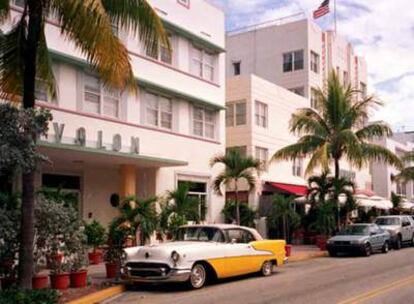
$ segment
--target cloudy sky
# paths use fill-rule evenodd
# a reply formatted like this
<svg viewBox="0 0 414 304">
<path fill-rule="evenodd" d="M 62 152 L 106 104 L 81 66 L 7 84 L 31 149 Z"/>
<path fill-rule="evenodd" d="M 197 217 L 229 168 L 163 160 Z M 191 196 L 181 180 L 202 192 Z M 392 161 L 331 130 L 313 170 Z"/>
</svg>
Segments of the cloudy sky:
<svg viewBox="0 0 414 304">
<path fill-rule="evenodd" d="M 385 107 L 376 114 L 374 119 L 384 119 L 397 129 L 414 130 L 414 9 L 413 0 L 337 0 L 338 26 L 338 32 L 352 42 L 358 55 L 364 56 L 368 62 L 369 82 L 369 90 L 377 96 L 385 103 Z M 227 30 L 278 18 L 300 12 L 304 12 L 309 16 L 321 4 L 322 0 L 210 0 L 225 10 L 227 17 Z M 316 22 L 324 29 L 333 29 L 333 13 Z M 331 0 L 331 9 L 333 9 L 333 0 Z"/>
</svg>

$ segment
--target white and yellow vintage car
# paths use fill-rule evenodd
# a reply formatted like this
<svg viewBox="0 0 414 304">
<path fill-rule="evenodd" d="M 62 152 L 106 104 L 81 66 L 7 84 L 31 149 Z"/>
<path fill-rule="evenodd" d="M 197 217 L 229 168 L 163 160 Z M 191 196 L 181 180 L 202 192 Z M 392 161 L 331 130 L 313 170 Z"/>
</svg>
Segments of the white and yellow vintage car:
<svg viewBox="0 0 414 304">
<path fill-rule="evenodd" d="M 256 230 L 242 226 L 219 224 L 215 225 L 192 225 L 180 227 L 175 237 L 174 241 L 153 245 L 127 248 L 121 272 L 124 279 L 131 282 L 187 282 L 192 289 L 202 288 L 210 279 L 219 279 L 257 272 L 265 276 L 271 275 L 275 266 L 282 266 L 286 260 L 284 240 L 264 240 Z"/>
</svg>

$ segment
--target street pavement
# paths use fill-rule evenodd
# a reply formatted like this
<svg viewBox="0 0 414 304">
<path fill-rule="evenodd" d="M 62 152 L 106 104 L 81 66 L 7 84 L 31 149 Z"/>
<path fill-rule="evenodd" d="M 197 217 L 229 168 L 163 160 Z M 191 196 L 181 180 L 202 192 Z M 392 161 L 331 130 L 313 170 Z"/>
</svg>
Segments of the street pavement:
<svg viewBox="0 0 414 304">
<path fill-rule="evenodd" d="M 201 290 L 189 291 L 179 285 L 135 285 L 126 292 L 115 298 L 105 301 L 105 304 L 114 303 L 120 304 L 175 303 L 185 304 L 236 303 L 245 303 L 322 304 L 380 303 L 407 304 L 414 303 L 414 248 L 405 248 L 399 251 L 392 251 L 387 254 L 376 254 L 370 257 L 352 257 L 322 258 L 289 264 L 277 269 L 273 276 L 264 278 L 256 275 L 252 275 L 230 280 L 222 280 Z"/>
</svg>

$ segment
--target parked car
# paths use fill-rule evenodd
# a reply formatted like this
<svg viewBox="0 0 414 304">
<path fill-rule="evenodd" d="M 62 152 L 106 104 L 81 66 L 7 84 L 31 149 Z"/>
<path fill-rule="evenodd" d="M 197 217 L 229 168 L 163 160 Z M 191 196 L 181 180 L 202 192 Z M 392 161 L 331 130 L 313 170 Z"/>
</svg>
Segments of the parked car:
<svg viewBox="0 0 414 304">
<path fill-rule="evenodd" d="M 329 239 L 327 243 L 327 249 L 330 256 L 335 256 L 339 253 L 352 253 L 361 254 L 365 256 L 370 256 L 375 251 L 381 251 L 386 254 L 389 250 L 390 242 L 390 234 L 375 224 L 354 224 L 348 226 L 337 234 L 337 235 Z"/>
<path fill-rule="evenodd" d="M 381 227 L 389 232 L 391 236 L 391 242 L 395 249 L 400 249 L 403 243 L 409 243 L 414 245 L 414 221 L 411 216 L 401 215 L 395 215 L 391 216 L 381 216 L 376 219 L 375 223 Z"/>
<path fill-rule="evenodd" d="M 124 279 L 131 282 L 187 282 L 191 288 L 196 289 L 203 287 L 209 279 L 219 279 L 257 272 L 265 276 L 271 275 L 275 266 L 281 266 L 286 261 L 285 246 L 285 240 L 264 240 L 256 230 L 241 226 L 220 224 L 222 225 L 193 225 L 180 227 L 173 241 L 154 245 L 135 247 L 129 248 L 125 250 L 126 255 L 121 272 Z"/>
</svg>

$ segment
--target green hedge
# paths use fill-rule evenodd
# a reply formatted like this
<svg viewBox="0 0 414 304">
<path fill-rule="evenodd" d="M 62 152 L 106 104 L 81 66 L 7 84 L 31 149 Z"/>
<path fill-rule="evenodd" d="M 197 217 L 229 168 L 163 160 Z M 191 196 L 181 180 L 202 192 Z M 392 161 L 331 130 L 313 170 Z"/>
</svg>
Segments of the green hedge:
<svg viewBox="0 0 414 304">
<path fill-rule="evenodd" d="M 12 304 L 10 303 L 17 304 L 58 304 L 59 294 L 56 290 L 46 289 L 44 290 L 30 290 L 26 291 L 14 290 L 6 290 L 0 292 L 0 304 Z"/>
</svg>

